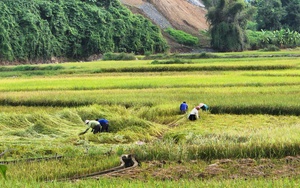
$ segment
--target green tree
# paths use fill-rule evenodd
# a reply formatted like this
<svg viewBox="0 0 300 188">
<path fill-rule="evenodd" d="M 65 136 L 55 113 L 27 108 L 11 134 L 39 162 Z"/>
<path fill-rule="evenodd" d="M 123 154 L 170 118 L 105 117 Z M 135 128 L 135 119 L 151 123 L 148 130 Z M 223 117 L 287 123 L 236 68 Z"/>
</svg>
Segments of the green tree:
<svg viewBox="0 0 300 188">
<path fill-rule="evenodd" d="M 286 13 L 281 22 L 282 25 L 289 28 L 290 29 L 295 31 L 300 32 L 300 1 L 298 0 L 282 0 L 282 5 L 285 9 L 285 11 Z"/>
<path fill-rule="evenodd" d="M 119 0 L 54 0 L 50 1 L 40 0 L 22 0 L 10 1 L 0 1 L 0 61 L 23 61 L 28 62 L 37 61 L 39 62 L 48 60 L 52 57 L 61 57 L 65 59 L 85 59 L 91 55 L 109 52 L 120 52 L 141 54 L 145 52 L 159 53 L 167 51 L 168 46 L 158 27 L 143 17 L 133 14 L 126 8 L 120 4 Z"/>
<path fill-rule="evenodd" d="M 203 3 L 208 10 L 210 7 L 217 6 L 219 1 L 220 0 L 202 0 Z"/>
<path fill-rule="evenodd" d="M 282 4 L 280 0 L 256 0 L 254 4 L 257 8 L 257 10 L 256 21 L 258 25 L 257 28 L 259 30 L 263 29 L 266 30 L 272 30 L 272 31 L 281 29 L 282 25 L 281 22 L 286 13 L 284 7 L 283 9 Z"/>
<path fill-rule="evenodd" d="M 253 15 L 255 10 L 251 7 L 246 7 L 244 0 L 219 0 L 216 6 L 209 8 L 206 16 L 209 23 L 210 23 L 211 42 L 212 48 L 222 51 L 242 51 L 246 49 L 247 41 L 246 32 L 247 22 Z"/>
</svg>

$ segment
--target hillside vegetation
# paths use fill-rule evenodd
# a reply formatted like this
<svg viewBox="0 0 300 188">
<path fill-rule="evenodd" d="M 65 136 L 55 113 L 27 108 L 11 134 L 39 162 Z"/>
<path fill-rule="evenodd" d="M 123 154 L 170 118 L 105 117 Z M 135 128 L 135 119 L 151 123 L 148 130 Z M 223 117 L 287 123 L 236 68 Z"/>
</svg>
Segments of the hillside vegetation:
<svg viewBox="0 0 300 188">
<path fill-rule="evenodd" d="M 133 14 L 116 0 L 109 0 L 95 2 L 93 1 L 67 0 L 63 1 L 59 0 L 55 1 L 37 0 L 20 0 L 14 1 L 2 0 L 0 3 L 0 58 L 1 62 L 30 62 L 34 61 L 47 62 L 56 58 L 77 59 L 82 59 L 87 58 L 92 55 L 98 55 L 107 52 L 125 52 L 130 53 L 161 52 L 166 51 L 168 47 L 166 41 L 162 36 L 158 27 L 154 25 L 142 16 Z"/>
</svg>

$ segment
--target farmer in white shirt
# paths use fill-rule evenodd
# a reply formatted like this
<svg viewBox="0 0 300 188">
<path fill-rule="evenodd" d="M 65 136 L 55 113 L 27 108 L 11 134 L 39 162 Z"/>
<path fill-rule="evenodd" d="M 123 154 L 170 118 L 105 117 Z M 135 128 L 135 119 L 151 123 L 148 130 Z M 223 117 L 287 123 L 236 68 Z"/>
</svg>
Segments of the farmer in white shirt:
<svg viewBox="0 0 300 188">
<path fill-rule="evenodd" d="M 193 109 L 190 113 L 188 117 L 189 120 L 194 121 L 198 119 L 199 117 L 199 112 L 197 112 L 201 109 L 199 108 L 201 107 L 197 106 L 194 108 Z"/>
<path fill-rule="evenodd" d="M 85 124 L 87 124 L 87 129 L 83 132 L 79 133 L 79 135 L 83 135 L 84 134 L 91 128 L 93 133 L 95 134 L 99 132 L 100 132 L 100 123 L 98 121 L 92 120 L 87 120 L 86 119 Z"/>
</svg>

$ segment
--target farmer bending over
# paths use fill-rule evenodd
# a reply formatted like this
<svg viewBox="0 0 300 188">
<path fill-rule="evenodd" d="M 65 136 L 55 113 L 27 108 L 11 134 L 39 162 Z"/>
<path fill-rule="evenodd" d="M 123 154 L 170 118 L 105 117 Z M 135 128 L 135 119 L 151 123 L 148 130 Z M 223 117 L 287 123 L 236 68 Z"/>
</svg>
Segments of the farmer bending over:
<svg viewBox="0 0 300 188">
<path fill-rule="evenodd" d="M 199 108 L 201 107 L 197 106 L 194 108 L 193 109 L 188 116 L 188 119 L 192 121 L 194 121 L 198 119 L 199 117 L 199 112 L 197 112 L 201 109 Z"/>
<path fill-rule="evenodd" d="M 83 132 L 79 133 L 79 135 L 82 135 L 85 134 L 91 127 L 92 129 L 93 134 L 95 134 L 99 132 L 100 132 L 100 123 L 98 121 L 92 120 L 87 120 L 86 119 L 85 124 L 87 124 L 88 128 Z"/>
<path fill-rule="evenodd" d="M 105 132 L 103 131 L 108 132 L 109 123 L 108 120 L 107 120 L 103 118 L 101 119 L 96 119 L 96 122 L 97 120 L 100 124 L 102 128 L 101 127 L 101 132 Z"/>
<path fill-rule="evenodd" d="M 204 111 L 208 111 L 209 108 L 207 104 L 201 103 L 200 102 L 199 107 Z"/>
</svg>

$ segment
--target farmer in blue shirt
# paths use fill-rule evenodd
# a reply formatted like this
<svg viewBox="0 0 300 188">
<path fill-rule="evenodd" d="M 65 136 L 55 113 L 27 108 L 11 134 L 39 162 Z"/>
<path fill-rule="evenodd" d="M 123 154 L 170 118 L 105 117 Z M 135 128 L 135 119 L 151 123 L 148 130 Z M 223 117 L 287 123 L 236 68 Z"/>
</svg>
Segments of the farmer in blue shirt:
<svg viewBox="0 0 300 188">
<path fill-rule="evenodd" d="M 181 103 L 180 108 L 181 114 L 185 114 L 188 109 L 188 106 L 186 102 L 184 101 L 185 102 Z"/>
<path fill-rule="evenodd" d="M 105 132 L 103 131 L 108 132 L 109 123 L 108 120 L 107 120 L 103 118 L 101 119 L 96 119 L 96 122 L 97 120 L 100 124 L 102 128 L 101 131 L 101 132 Z"/>
</svg>

